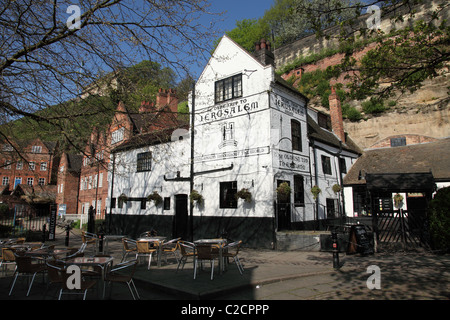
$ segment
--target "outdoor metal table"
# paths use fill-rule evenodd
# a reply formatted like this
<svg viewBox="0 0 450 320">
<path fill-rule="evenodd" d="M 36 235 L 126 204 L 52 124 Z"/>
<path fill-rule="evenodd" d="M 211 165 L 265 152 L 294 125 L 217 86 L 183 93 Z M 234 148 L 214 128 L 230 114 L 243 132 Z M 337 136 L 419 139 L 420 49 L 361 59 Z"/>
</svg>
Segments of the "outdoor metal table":
<svg viewBox="0 0 450 320">
<path fill-rule="evenodd" d="M 101 278 L 103 289 L 103 299 L 105 296 L 105 288 L 104 284 L 105 278 L 105 271 L 108 265 L 112 263 L 113 259 L 113 257 L 77 257 L 64 261 L 67 266 L 73 265 L 82 266 L 88 266 L 92 267 L 99 266 L 101 269 Z"/>
<path fill-rule="evenodd" d="M 105 235 L 103 239 L 104 241 L 104 247 L 103 252 L 106 253 L 108 252 L 108 247 L 109 241 L 121 241 L 121 240 L 126 237 L 123 235 Z"/>
<path fill-rule="evenodd" d="M 223 248 L 226 243 L 226 239 L 219 238 L 215 238 L 213 239 L 201 239 L 194 241 L 194 244 L 199 245 L 210 245 L 210 246 L 214 245 L 218 245 L 219 253 L 219 273 L 222 274 L 223 266 Z"/>
<path fill-rule="evenodd" d="M 41 248 L 39 249 L 27 251 L 26 250 L 25 255 L 35 257 L 39 257 L 41 258 L 46 259 L 60 255 L 66 254 L 71 252 L 71 250 L 66 248 L 59 249 L 49 248 Z"/>
<path fill-rule="evenodd" d="M 162 247 L 162 245 L 166 239 L 166 237 L 162 236 L 152 236 L 150 237 L 143 237 L 138 239 L 137 241 L 146 241 L 150 243 L 153 242 L 158 242 L 157 257 L 157 264 L 159 268 L 161 265 Z"/>
</svg>

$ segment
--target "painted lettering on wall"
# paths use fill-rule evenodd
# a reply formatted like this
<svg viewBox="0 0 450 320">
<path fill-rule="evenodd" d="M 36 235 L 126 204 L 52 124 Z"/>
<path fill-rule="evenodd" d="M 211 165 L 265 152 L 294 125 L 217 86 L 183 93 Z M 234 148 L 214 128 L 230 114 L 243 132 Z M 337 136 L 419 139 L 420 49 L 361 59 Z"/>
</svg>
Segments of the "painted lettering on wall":
<svg viewBox="0 0 450 320">
<path fill-rule="evenodd" d="M 280 110 L 291 116 L 296 115 L 305 116 L 305 106 L 297 103 L 282 96 L 275 93 L 271 93 L 270 98 L 271 96 L 271 106 Z"/>
<path fill-rule="evenodd" d="M 270 150 L 270 147 L 266 146 L 268 147 L 263 147 L 249 148 L 247 149 L 230 151 L 207 154 L 197 157 L 194 158 L 194 161 L 204 161 L 202 162 L 209 161 L 220 160 L 233 158 L 254 156 L 264 154 L 269 154 Z"/>
<path fill-rule="evenodd" d="M 274 152 L 274 166 L 281 169 L 285 169 L 294 171 L 309 172 L 309 158 L 301 155 L 295 154 L 290 153 L 279 150 L 278 152 Z"/>
<path fill-rule="evenodd" d="M 259 107 L 258 101 L 251 101 L 247 99 L 239 99 L 237 100 L 218 105 L 208 109 L 209 110 L 205 112 L 201 112 L 197 113 L 196 121 L 200 124 L 221 120 L 241 115 L 252 112 L 257 111 Z"/>
</svg>

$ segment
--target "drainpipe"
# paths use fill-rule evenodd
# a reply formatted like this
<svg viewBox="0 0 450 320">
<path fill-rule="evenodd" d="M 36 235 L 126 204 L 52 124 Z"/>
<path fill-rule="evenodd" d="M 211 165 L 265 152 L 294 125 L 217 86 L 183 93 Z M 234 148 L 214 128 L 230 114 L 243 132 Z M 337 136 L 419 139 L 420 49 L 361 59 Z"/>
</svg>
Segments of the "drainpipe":
<svg viewBox="0 0 450 320">
<path fill-rule="evenodd" d="M 192 97 L 191 120 L 191 141 L 190 170 L 190 194 L 191 194 L 194 188 L 194 149 L 195 119 L 195 82 L 192 86 Z M 189 201 L 190 209 L 190 232 L 189 230 L 190 236 L 190 240 L 193 241 L 194 235 L 193 236 L 194 231 L 193 214 L 194 206 L 192 201 Z"/>
<path fill-rule="evenodd" d="M 344 190 L 343 183 L 343 179 L 341 161 L 341 154 L 343 149 L 342 148 L 342 143 L 340 140 L 339 144 L 338 161 L 338 163 L 339 173 L 341 189 L 340 194 L 341 192 L 342 206 L 342 218 L 344 219 L 346 218 L 345 203 Z"/>
<path fill-rule="evenodd" d="M 315 140 L 311 139 L 312 143 L 311 144 L 313 149 L 314 163 L 315 184 L 316 185 L 318 186 L 318 176 L 317 161 L 317 157 L 315 145 Z M 314 230 L 315 232 L 316 223 L 318 227 L 319 217 L 318 218 L 319 207 L 319 194 L 316 199 L 316 204 L 315 217 Z"/>
<path fill-rule="evenodd" d="M 112 213 L 112 208 L 113 190 L 114 183 L 115 169 L 115 162 L 116 158 L 115 153 L 112 153 L 113 157 L 112 172 L 111 186 L 110 199 L 110 207 L 109 218 L 108 231 L 110 235 L 111 233 Z"/>
</svg>

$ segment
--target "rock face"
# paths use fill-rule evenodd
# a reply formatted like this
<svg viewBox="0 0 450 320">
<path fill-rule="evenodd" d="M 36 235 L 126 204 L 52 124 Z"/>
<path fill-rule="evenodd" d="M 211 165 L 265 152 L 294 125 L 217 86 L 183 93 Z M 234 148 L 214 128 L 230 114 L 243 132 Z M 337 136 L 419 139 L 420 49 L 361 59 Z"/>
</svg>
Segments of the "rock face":
<svg viewBox="0 0 450 320">
<path fill-rule="evenodd" d="M 383 145 L 388 137 L 406 135 L 408 136 L 407 143 L 414 143 L 423 142 L 429 138 L 439 138 L 450 137 L 450 120 L 449 95 L 450 89 L 449 80 L 450 74 L 448 64 L 438 77 L 424 82 L 422 88 L 413 93 L 405 93 L 392 98 L 395 103 L 391 104 L 388 111 L 376 116 L 370 115 L 363 115 L 363 119 L 358 122 L 351 122 L 347 120 L 344 123 L 344 129 L 358 145 L 361 149 Z M 336 42 L 332 42 L 334 37 L 318 39 L 313 35 L 299 40 L 291 44 L 278 48 L 275 52 L 275 63 L 277 67 L 281 67 L 292 62 L 298 57 L 311 55 L 336 46 Z M 394 21 L 385 16 L 382 20 L 381 29 L 387 33 L 393 28 L 400 28 L 411 23 L 415 20 L 426 18 L 428 13 L 436 9 L 442 0 L 434 0 L 425 2 L 416 8 L 416 13 L 412 19 L 409 15 L 404 16 L 404 21 Z M 335 65 L 341 62 L 343 54 L 336 54 L 309 64 L 302 65 L 282 75 L 285 80 L 293 77 L 297 79 L 294 83 L 305 73 L 314 71 L 318 69 L 324 70 L 329 66 Z M 326 113 L 330 111 L 320 106 L 320 99 L 312 98 L 309 105 Z M 373 47 L 372 43 L 363 49 L 354 53 L 354 57 L 357 61 Z M 447 7 L 439 13 L 443 19 L 448 19 L 450 15 L 450 9 Z M 347 103 L 361 111 L 361 101 L 352 101 Z M 344 74 L 340 78 L 334 79 L 332 85 L 336 82 L 345 83 Z M 332 34 L 336 33 L 336 28 L 331 28 L 325 32 Z M 367 16 L 361 16 L 360 23 L 364 24 Z"/>
<path fill-rule="evenodd" d="M 404 94 L 398 97 L 396 105 L 392 107 L 386 112 L 378 116 L 374 116 L 358 122 L 345 121 L 344 126 L 345 130 L 362 149 L 368 148 L 380 143 L 384 139 L 388 137 L 400 135 L 417 135 L 435 138 L 442 138 L 450 136 L 450 110 L 449 105 L 450 99 L 448 93 L 448 77 L 450 73 L 448 73 L 429 81 L 425 82 L 423 87 L 414 93 L 410 94 Z M 425 142 L 426 141 L 413 139 L 411 143 Z"/>
</svg>

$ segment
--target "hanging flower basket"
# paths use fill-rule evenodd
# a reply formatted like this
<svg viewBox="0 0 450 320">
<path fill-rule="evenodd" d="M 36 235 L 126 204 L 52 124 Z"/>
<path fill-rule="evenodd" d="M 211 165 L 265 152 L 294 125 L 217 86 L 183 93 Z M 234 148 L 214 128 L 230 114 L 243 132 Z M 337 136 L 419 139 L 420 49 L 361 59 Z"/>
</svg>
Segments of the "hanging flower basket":
<svg viewBox="0 0 450 320">
<path fill-rule="evenodd" d="M 311 189 L 311 191 L 313 195 L 314 200 L 316 200 L 318 196 L 321 192 L 322 191 L 318 186 L 314 185 Z"/>
<path fill-rule="evenodd" d="M 279 199 L 282 200 L 287 200 L 290 195 L 291 191 L 291 188 L 287 182 L 283 182 L 277 187 L 276 191 Z"/>
<path fill-rule="evenodd" d="M 250 203 L 252 200 L 252 194 L 247 190 L 249 189 L 244 188 L 242 189 L 236 193 L 236 197 L 237 199 L 240 198 L 245 200 L 245 202 Z"/>
<path fill-rule="evenodd" d="M 119 201 L 125 203 L 128 201 L 128 197 L 124 194 L 121 194 L 118 198 Z"/>
<path fill-rule="evenodd" d="M 159 192 L 155 191 L 147 197 L 147 201 L 153 201 L 155 205 L 156 206 L 157 206 L 162 203 L 163 199 L 162 198 L 158 193 Z"/>
<path fill-rule="evenodd" d="M 397 194 L 394 195 L 394 204 L 396 208 L 398 208 L 402 207 L 403 203 L 403 198 L 404 200 L 403 196 L 397 193 Z"/>
<path fill-rule="evenodd" d="M 203 196 L 202 195 L 197 192 L 199 191 L 193 190 L 192 191 L 189 197 L 190 197 L 190 201 L 192 202 L 196 201 L 198 204 L 202 204 L 204 200 Z"/>
<path fill-rule="evenodd" d="M 332 189 L 336 194 L 340 192 L 342 189 L 342 187 L 338 184 L 334 184 L 332 187 Z"/>
</svg>

